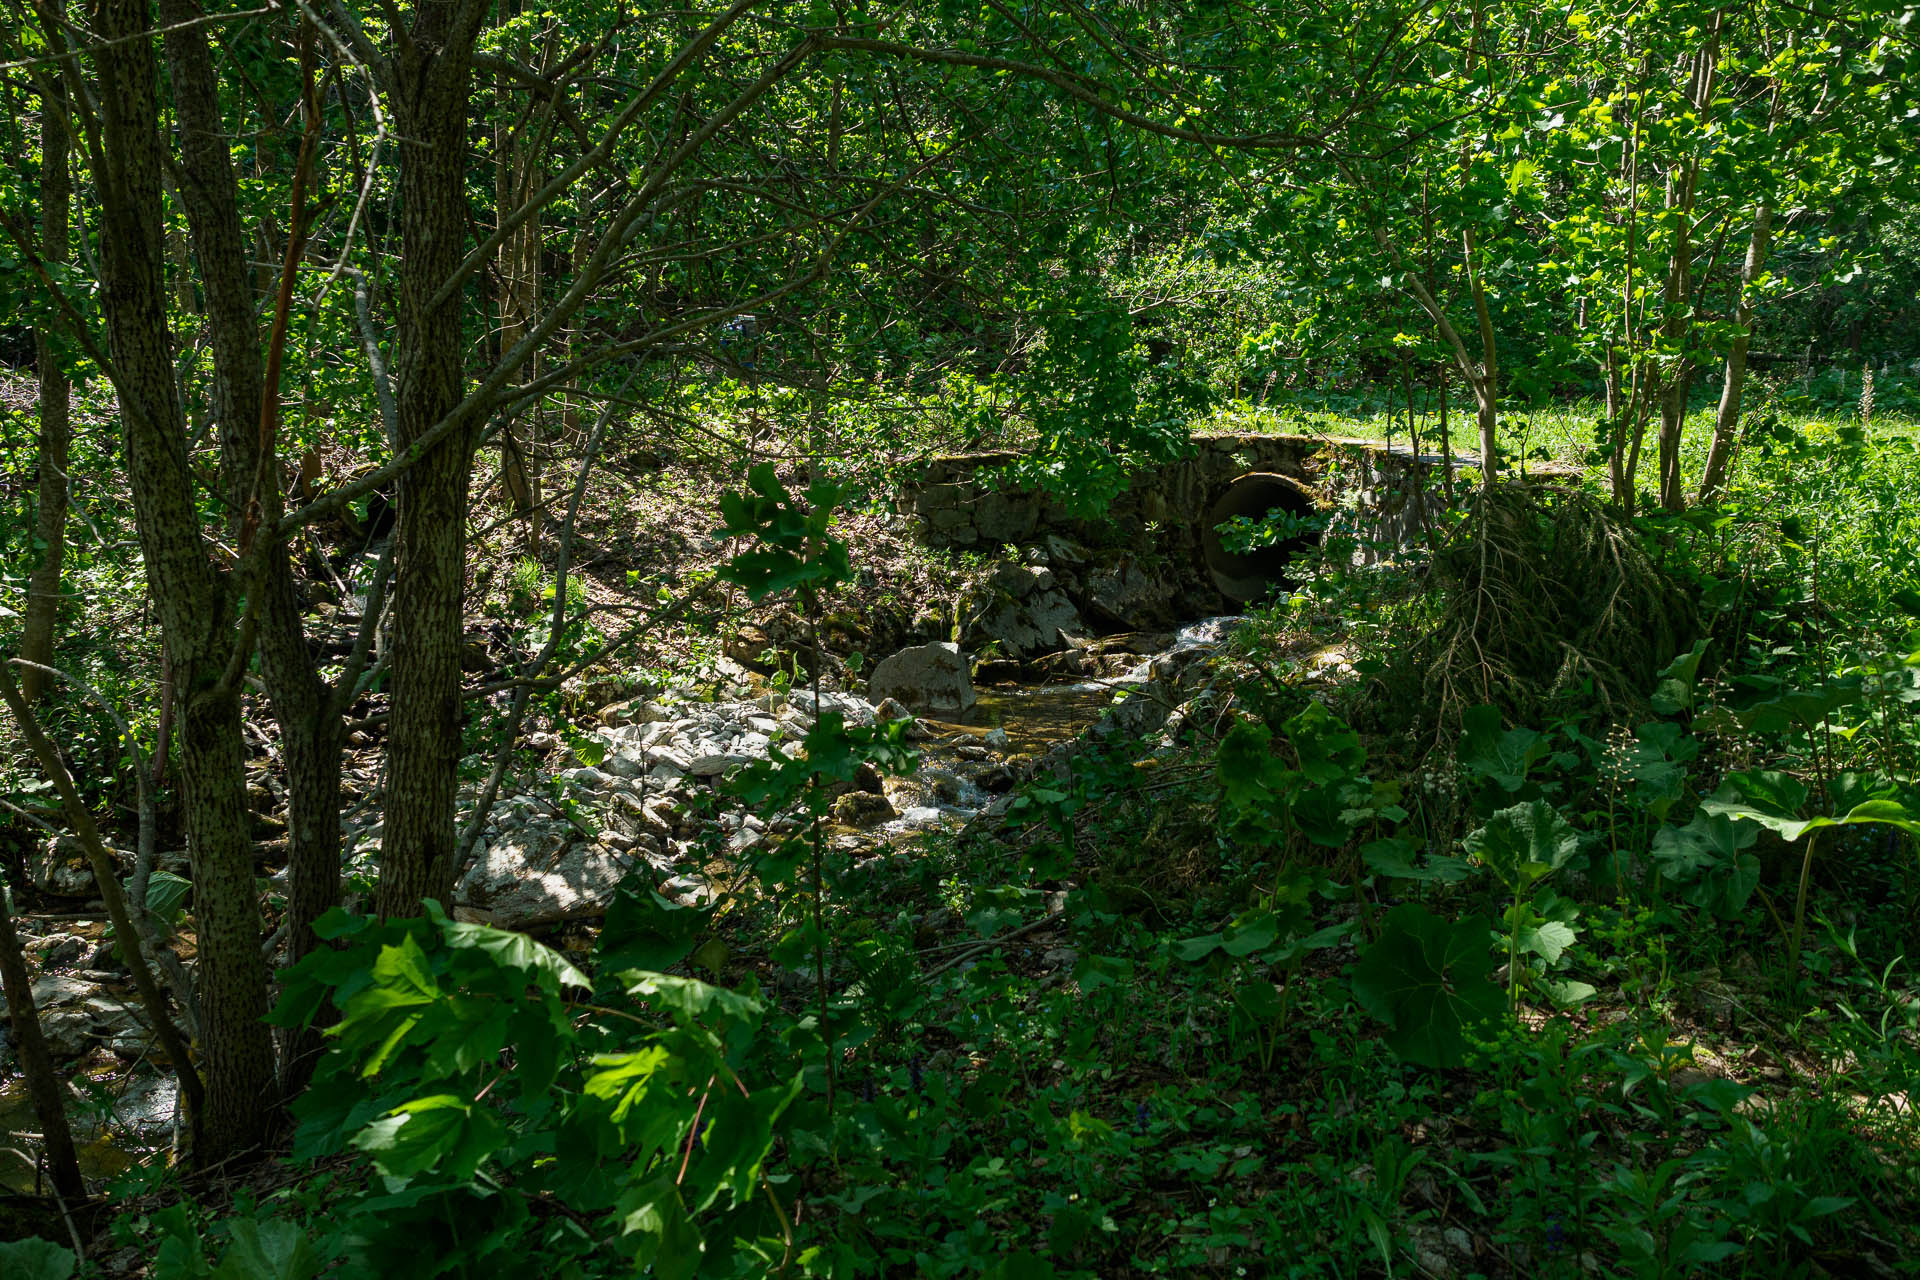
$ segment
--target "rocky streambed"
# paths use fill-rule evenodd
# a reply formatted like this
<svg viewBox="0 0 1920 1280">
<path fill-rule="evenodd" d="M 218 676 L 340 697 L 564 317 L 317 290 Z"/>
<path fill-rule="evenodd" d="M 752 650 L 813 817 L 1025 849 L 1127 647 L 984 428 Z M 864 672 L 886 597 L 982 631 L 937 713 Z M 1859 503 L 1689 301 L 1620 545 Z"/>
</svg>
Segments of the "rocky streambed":
<svg viewBox="0 0 1920 1280">
<path fill-rule="evenodd" d="M 1185 721 L 1209 707 L 1205 662 L 1240 619 L 1212 618 L 1169 632 L 1125 634 L 1077 646 L 1050 664 L 1051 681 L 971 684 L 972 664 L 951 645 L 920 646 L 902 666 L 919 675 L 854 691 L 775 690 L 741 666 L 722 670 L 720 684 L 606 706 L 582 734 L 533 733 L 525 745 L 542 754 L 538 783 L 496 800 L 454 892 L 455 915 L 501 927 L 536 931 L 595 922 L 630 876 L 683 903 L 707 900 L 746 870 L 757 847 L 800 821 L 798 814 L 760 813 L 733 797 L 726 780 L 739 766 L 797 746 L 821 710 L 839 712 L 851 725 L 905 718 L 922 763 L 912 775 L 888 778 L 869 770 L 833 803 L 832 843 L 859 874 L 895 857 L 911 857 L 929 833 L 992 822 L 1026 779 L 1066 775 L 1071 757 L 1101 737 L 1134 743 L 1142 756 L 1171 749 Z M 171 1141 L 177 1093 L 97 912 L 21 917 L 42 1023 L 56 1055 L 90 1099 L 77 1134 L 89 1176 L 108 1177 Z M 0 1149 L 0 1191 L 32 1192 L 37 1128 L 4 1040 L 0 1038 Z M 380 821 L 351 813 L 346 818 L 349 881 L 371 885 L 379 855 Z M 48 867 L 72 862 L 56 837 L 39 853 Z M 91 891 L 91 880 L 70 888 L 71 897 Z"/>
<path fill-rule="evenodd" d="M 731 798 L 725 780 L 739 766 L 767 757 L 776 745 L 791 752 L 822 710 L 838 712 L 853 726 L 905 718 L 922 759 L 917 772 L 900 778 L 869 772 L 833 802 L 835 848 L 863 867 L 928 829 L 954 828 L 997 811 L 1020 782 L 1044 770 L 1058 770 L 1087 735 L 1140 738 L 1142 754 L 1170 744 L 1191 689 L 1190 672 L 1226 638 L 1237 618 L 1213 618 L 1170 632 L 1112 637 L 1076 652 L 1076 677 L 1040 684 L 958 689 L 947 653 L 921 654 L 928 686 L 916 689 L 876 676 L 869 691 L 855 692 L 758 691 L 746 672 L 710 700 L 666 696 L 603 708 L 600 725 L 570 747 L 553 736 L 536 736 L 529 744 L 550 754 L 550 783 L 497 800 L 453 896 L 456 914 L 504 928 L 533 929 L 597 917 L 629 875 L 645 875 L 667 897 L 694 902 L 715 893 L 713 879 L 747 860 L 769 838 L 799 822 L 796 814 L 761 814 Z M 378 825 L 367 825 L 351 835 L 368 868 L 377 852 Z"/>
</svg>

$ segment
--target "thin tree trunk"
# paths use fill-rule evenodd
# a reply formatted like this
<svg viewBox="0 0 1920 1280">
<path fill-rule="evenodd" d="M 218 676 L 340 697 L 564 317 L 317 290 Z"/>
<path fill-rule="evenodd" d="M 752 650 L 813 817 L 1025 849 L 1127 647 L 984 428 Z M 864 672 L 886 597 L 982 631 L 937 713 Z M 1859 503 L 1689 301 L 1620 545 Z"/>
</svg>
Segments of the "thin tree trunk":
<svg viewBox="0 0 1920 1280">
<path fill-rule="evenodd" d="M 64 1108 L 65 1091 L 56 1073 L 40 1024 L 20 943 L 7 908 L 4 892 L 0 892 L 0 991 L 4 992 L 22 1072 L 42 1131 L 42 1143 L 50 1178 L 55 1191 L 65 1200 L 77 1201 L 85 1199 L 85 1190 Z"/>
<path fill-rule="evenodd" d="M 265 1024 L 267 981 L 254 879 L 235 641 L 235 586 L 216 570 L 201 534 L 179 403 L 174 391 L 164 277 L 159 120 L 151 17 L 145 0 L 98 0 L 96 61 L 100 82 L 103 153 L 95 181 L 101 204 L 102 294 L 130 482 L 147 577 L 175 678 L 184 802 L 194 880 L 206 1105 L 196 1159 L 204 1165 L 234 1157 L 260 1144 L 274 1100 L 272 1044 Z"/>
<path fill-rule="evenodd" d="M 35 357 L 39 397 L 39 438 L 37 444 L 37 502 L 35 540 L 39 554 L 29 579 L 20 653 L 30 664 L 52 665 L 61 599 L 66 526 L 70 496 L 67 471 L 71 428 L 71 388 L 45 332 L 35 331 Z M 40 256 L 49 264 L 69 261 L 71 185 L 65 95 L 59 76 L 49 76 L 42 111 L 42 147 L 40 189 Z M 37 699 L 47 677 L 30 666 L 22 670 L 21 687 L 29 703 Z"/>
<path fill-rule="evenodd" d="M 1688 158 L 1676 187 L 1670 190 L 1668 208 L 1678 215 L 1665 290 L 1667 343 L 1670 350 L 1681 350 L 1691 329 L 1696 302 L 1692 259 L 1694 222 L 1699 163 L 1697 156 Z M 1664 510 L 1676 513 L 1685 510 L 1686 500 L 1680 456 L 1693 369 L 1690 357 L 1678 356 L 1674 367 L 1661 379 L 1659 449 L 1658 457 L 1660 502 Z M 1696 56 L 1689 91 L 1693 105 L 1702 123 L 1709 121 L 1723 14 L 1716 12 L 1705 46 Z"/>
<path fill-rule="evenodd" d="M 1732 455 L 1737 444 L 1753 319 L 1753 290 L 1770 251 L 1773 211 L 1771 204 L 1763 202 L 1756 210 L 1734 311 L 1735 333 L 1725 361 L 1723 389 L 1716 416 L 1714 433 L 1698 493 L 1698 501 L 1705 503 L 1718 498 L 1726 482 Z"/>
<path fill-rule="evenodd" d="M 497 252 L 496 269 L 499 281 L 499 351 L 503 356 L 521 341 L 530 327 L 537 300 L 541 221 L 537 212 L 507 232 Z M 499 226 L 536 190 L 535 140 L 528 140 L 525 123 L 514 120 L 504 78 L 496 88 L 495 193 Z M 538 554 L 541 529 L 540 435 L 536 405 L 523 448 L 509 424 L 501 433 L 502 478 L 516 512 L 527 519 L 526 540 L 529 554 Z M 519 0 L 498 0 L 503 25 L 519 12 Z M 516 376 L 528 378 L 538 375 L 537 355 L 516 371 Z M 523 40 L 511 53 L 524 59 L 526 52 Z"/>
<path fill-rule="evenodd" d="M 231 536 L 244 543 L 250 528 L 273 525 L 282 513 L 281 471 L 267 398 L 277 390 L 265 385 L 254 291 L 248 268 L 237 187 L 205 27 L 190 25 L 200 12 L 195 0 L 162 0 L 160 8 L 180 136 L 180 188 L 202 276 L 214 358 L 212 398 L 221 438 Z M 254 586 L 261 674 L 281 732 L 282 757 L 287 773 L 289 846 L 288 959 L 295 962 L 315 947 L 312 923 L 339 902 L 341 720 L 311 658 L 287 547 L 260 547 Z M 282 1084 L 297 1090 L 318 1047 L 317 1032 L 302 1032 L 287 1040 Z"/>
<path fill-rule="evenodd" d="M 1475 396 L 1480 440 L 1482 487 L 1490 492 L 1495 486 L 1498 468 L 1497 345 L 1482 277 L 1477 261 L 1477 242 L 1471 229 L 1463 233 L 1465 260 L 1477 328 L 1481 344 L 1481 359 L 1477 370 L 1469 371 L 1469 381 Z"/>
<path fill-rule="evenodd" d="M 424 452 L 398 482 L 392 702 L 380 878 L 374 903 L 382 917 L 417 915 L 425 897 L 445 901 L 451 892 L 456 839 L 457 764 L 462 753 L 461 649 L 467 507 L 476 427 L 470 422 Z M 429 305 L 462 261 L 469 218 L 465 185 L 471 57 L 484 0 L 426 8 L 396 60 L 395 120 L 408 145 L 399 150 L 402 258 L 393 368 L 401 445 L 406 450 L 460 405 L 465 378 L 461 291 L 455 290 L 436 308 Z"/>
</svg>

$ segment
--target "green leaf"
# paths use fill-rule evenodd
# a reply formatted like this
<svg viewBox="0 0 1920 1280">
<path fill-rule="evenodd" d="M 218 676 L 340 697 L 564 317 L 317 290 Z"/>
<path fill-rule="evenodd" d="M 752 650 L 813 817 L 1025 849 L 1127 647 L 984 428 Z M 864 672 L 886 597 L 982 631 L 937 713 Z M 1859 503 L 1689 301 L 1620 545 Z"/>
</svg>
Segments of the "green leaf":
<svg viewBox="0 0 1920 1280">
<path fill-rule="evenodd" d="M 1699 666 L 1710 640 L 1703 638 L 1688 651 L 1677 656 L 1658 673 L 1658 682 L 1651 698 L 1653 709 L 1661 715 L 1674 715 L 1691 709 Z"/>
<path fill-rule="evenodd" d="M 1759 829 L 1755 824 L 1735 822 L 1724 813 L 1699 813 L 1683 828 L 1663 827 L 1655 834 L 1650 856 L 1669 880 L 1682 883 L 1692 880 L 1705 871 L 1734 864 L 1758 839 Z"/>
<path fill-rule="evenodd" d="M 1478 775 L 1490 779 L 1509 792 L 1518 791 L 1525 783 L 1529 771 L 1549 753 L 1550 745 L 1545 736 L 1531 729 L 1518 728 L 1502 733 L 1499 711 L 1491 705 L 1471 707 L 1463 715 L 1463 735 L 1458 754 L 1459 763 Z"/>
<path fill-rule="evenodd" d="M 664 1174 L 630 1191 L 619 1206 L 623 1246 L 631 1253 L 637 1266 L 662 1280 L 694 1280 L 705 1256 L 705 1241 L 690 1216 L 671 1175 Z"/>
<path fill-rule="evenodd" d="M 10 1280 L 70 1280 L 77 1266 L 76 1254 L 63 1246 L 41 1238 L 30 1238 L 0 1244 L 0 1275 Z"/>
<path fill-rule="evenodd" d="M 652 972 L 626 971 L 618 976 L 628 995 L 675 1013 L 686 1023 L 699 1023 L 710 1017 L 724 1023 L 755 1025 L 764 1009 L 763 1003 L 752 997 L 691 978 Z"/>
<path fill-rule="evenodd" d="M 610 902 L 596 949 L 596 971 L 603 974 L 628 969 L 660 971 L 679 963 L 690 953 L 696 939 L 710 921 L 710 909 L 675 904 L 650 888 L 637 890 L 621 887 Z"/>
<path fill-rule="evenodd" d="M 1299 758 L 1301 772 L 1312 782 L 1326 784 L 1350 779 L 1364 767 L 1365 755 L 1359 736 L 1322 704 L 1315 701 L 1286 723 L 1284 729 Z"/>
<path fill-rule="evenodd" d="M 1463 1064 L 1470 1034 L 1482 1032 L 1499 1020 L 1506 1005 L 1501 989 L 1489 980 L 1494 965 L 1488 947 L 1491 925 L 1482 917 L 1467 917 L 1451 923 L 1414 904 L 1403 904 L 1386 915 L 1381 935 L 1354 966 L 1352 982 L 1355 996 L 1368 1013 L 1392 1027 L 1386 1042 L 1400 1058 L 1436 1068 Z"/>
<path fill-rule="evenodd" d="M 1467 861 L 1458 857 L 1430 854 L 1421 865 L 1415 865 L 1411 859 L 1421 846 L 1416 839 L 1406 836 L 1393 836 L 1369 842 L 1360 849 L 1365 866 L 1377 874 L 1393 878 L 1425 882 L 1456 883 L 1469 877 L 1474 870 Z"/>
<path fill-rule="evenodd" d="M 1577 929 L 1562 921 L 1548 920 L 1524 924 L 1515 932 L 1518 949 L 1538 956 L 1554 966 L 1577 939 Z"/>
<path fill-rule="evenodd" d="M 1486 866 L 1511 890 L 1521 889 L 1561 869 L 1578 851 L 1582 839 L 1548 802 L 1537 800 L 1497 811 L 1486 825 L 1469 834 L 1462 843 L 1469 853 Z"/>
<path fill-rule="evenodd" d="M 156 869 L 151 874 L 148 888 L 147 907 L 150 914 L 170 928 L 177 924 L 193 888 L 192 882 L 171 872 Z"/>
<path fill-rule="evenodd" d="M 569 750 L 582 765 L 590 768 L 598 766 L 606 760 L 609 750 L 606 742 L 592 735 L 579 733 L 569 729 L 562 729 L 561 736 Z"/>
<path fill-rule="evenodd" d="M 375 1168 L 388 1177 L 408 1180 L 430 1170 L 443 1178 L 462 1180 L 471 1179 L 479 1165 L 506 1142 L 510 1134 L 489 1110 L 448 1093 L 410 1100 L 359 1132 L 350 1145 L 371 1155 Z"/>
<path fill-rule="evenodd" d="M 298 1224 L 282 1219 L 241 1219 L 231 1221 L 229 1229 L 232 1243 L 215 1274 L 217 1280 L 310 1280 L 320 1273 L 323 1261 L 315 1252 L 304 1230 Z"/>
<path fill-rule="evenodd" d="M 446 916 L 437 902 L 429 899 L 424 902 L 425 913 L 435 924 L 449 947 L 480 952 L 501 966 L 513 969 L 550 994 L 557 994 L 566 986 L 590 988 L 592 984 L 583 972 L 557 952 L 522 934 L 479 924 L 453 921 Z"/>
</svg>

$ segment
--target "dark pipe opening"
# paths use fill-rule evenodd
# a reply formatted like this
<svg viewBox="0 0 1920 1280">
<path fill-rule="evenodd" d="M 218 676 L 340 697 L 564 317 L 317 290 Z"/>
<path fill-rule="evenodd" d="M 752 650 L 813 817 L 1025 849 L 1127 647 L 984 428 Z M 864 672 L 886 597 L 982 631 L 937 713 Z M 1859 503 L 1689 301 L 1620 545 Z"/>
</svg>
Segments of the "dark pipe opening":
<svg viewBox="0 0 1920 1280">
<path fill-rule="evenodd" d="M 1244 553 L 1229 552 L 1221 537 L 1218 526 L 1240 516 L 1257 521 L 1276 511 L 1304 517 L 1312 515 L 1315 509 L 1309 492 L 1300 482 L 1276 473 L 1248 473 L 1234 480 L 1211 505 L 1206 513 L 1202 532 L 1205 560 L 1215 586 L 1230 600 L 1240 604 L 1259 598 L 1272 588 L 1288 581 L 1287 568 L 1294 554 L 1318 542 L 1319 532 L 1305 532 L 1279 543 Z"/>
</svg>

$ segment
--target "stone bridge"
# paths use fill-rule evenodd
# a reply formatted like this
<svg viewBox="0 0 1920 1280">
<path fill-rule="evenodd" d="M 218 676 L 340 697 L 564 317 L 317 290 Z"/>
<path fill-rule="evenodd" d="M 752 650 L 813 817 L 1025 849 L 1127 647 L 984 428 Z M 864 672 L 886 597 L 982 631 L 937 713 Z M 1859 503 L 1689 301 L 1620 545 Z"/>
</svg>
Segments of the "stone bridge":
<svg viewBox="0 0 1920 1280">
<path fill-rule="evenodd" d="M 1019 455 L 1008 452 L 947 456 L 920 463 L 901 490 L 901 510 L 915 517 L 927 545 L 987 552 L 1010 549 L 960 621 L 962 644 L 973 649 L 993 639 L 1010 658 L 1027 659 L 1076 645 L 1079 637 L 1160 628 L 1186 620 L 1236 611 L 1284 582 L 1292 553 L 1323 535 L 1316 531 L 1247 555 L 1224 548 L 1216 527 L 1237 515 L 1258 519 L 1274 511 L 1328 516 L 1327 526 L 1359 539 L 1358 561 L 1378 559 L 1418 538 L 1440 490 L 1441 456 L 1365 440 L 1242 433 L 1197 434 L 1189 456 L 1138 474 L 1101 520 L 1079 519 L 1043 494 L 1000 486 L 995 473 Z"/>
</svg>

